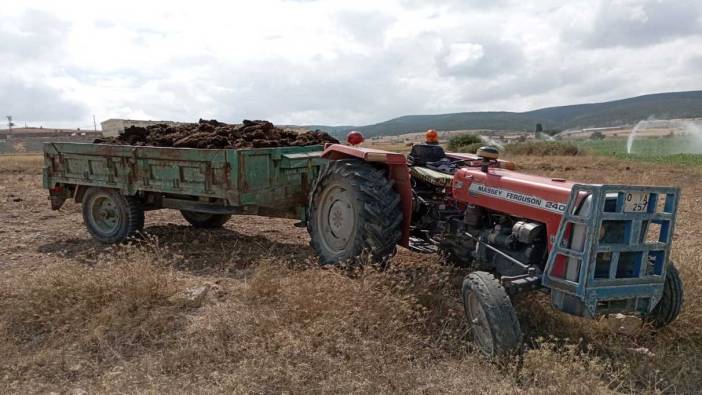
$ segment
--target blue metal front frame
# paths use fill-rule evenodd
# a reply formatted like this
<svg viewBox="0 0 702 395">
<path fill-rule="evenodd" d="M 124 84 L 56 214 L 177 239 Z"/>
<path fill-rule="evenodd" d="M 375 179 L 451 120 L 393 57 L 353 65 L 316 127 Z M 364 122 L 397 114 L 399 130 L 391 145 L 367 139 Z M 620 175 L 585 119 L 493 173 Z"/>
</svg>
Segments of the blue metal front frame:
<svg viewBox="0 0 702 395">
<path fill-rule="evenodd" d="M 554 302 L 561 309 L 566 310 L 564 299 L 583 304 L 583 312 L 569 312 L 593 317 L 604 312 L 609 303 L 621 312 L 636 311 L 643 313 L 650 312 L 660 300 L 667 271 L 680 192 L 678 188 L 619 185 L 599 185 L 575 184 L 573 188 L 551 251 L 548 258 L 542 282 L 545 287 L 551 288 Z M 603 221 L 619 221 L 628 240 L 618 243 L 601 243 L 600 231 Z M 559 255 L 566 264 L 569 258 L 580 261 L 577 282 L 551 275 Z M 624 197 L 631 192 L 649 193 L 648 205 L 645 212 L 624 212 Z M 578 223 L 586 226 L 584 247 L 581 252 L 568 248 L 570 235 L 568 229 L 572 229 Z M 639 259 L 637 276 L 620 277 L 618 271 L 622 253 L 629 259 Z M 660 235 L 658 242 L 647 242 L 642 233 L 649 224 L 660 224 Z M 589 194 L 592 199 L 588 216 L 578 212 L 578 208 Z M 608 273 L 596 272 L 598 254 L 610 258 L 599 267 L 609 265 Z M 613 211 L 605 211 L 605 203 L 608 195 L 617 195 L 616 206 Z M 659 207 L 659 199 L 665 199 L 664 207 Z"/>
</svg>

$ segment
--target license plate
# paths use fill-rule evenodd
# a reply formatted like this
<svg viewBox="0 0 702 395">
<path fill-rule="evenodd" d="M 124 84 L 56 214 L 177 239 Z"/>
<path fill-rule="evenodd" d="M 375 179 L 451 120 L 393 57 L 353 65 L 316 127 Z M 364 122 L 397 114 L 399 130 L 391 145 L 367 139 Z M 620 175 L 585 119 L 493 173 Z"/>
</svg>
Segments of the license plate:
<svg viewBox="0 0 702 395">
<path fill-rule="evenodd" d="M 646 212 L 648 207 L 649 198 L 649 194 L 645 192 L 629 192 L 625 194 L 624 201 L 624 212 Z"/>
</svg>

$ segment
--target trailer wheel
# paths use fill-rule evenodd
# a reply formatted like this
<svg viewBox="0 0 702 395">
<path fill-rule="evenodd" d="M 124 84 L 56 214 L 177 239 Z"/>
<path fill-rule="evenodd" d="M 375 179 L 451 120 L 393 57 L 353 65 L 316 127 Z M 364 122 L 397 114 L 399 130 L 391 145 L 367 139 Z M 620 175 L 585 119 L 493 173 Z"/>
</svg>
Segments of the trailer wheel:
<svg viewBox="0 0 702 395">
<path fill-rule="evenodd" d="M 138 200 L 131 196 L 125 196 L 115 189 L 91 187 L 87 189 L 82 200 L 82 212 L 85 224 L 90 234 L 97 240 L 103 243 L 118 243 L 134 235 L 143 229 L 144 223 L 144 212 Z"/>
<path fill-rule="evenodd" d="M 193 227 L 197 228 L 201 228 L 208 229 L 222 227 L 232 216 L 228 214 L 213 214 L 196 212 L 192 211 L 180 210 L 181 214 L 186 221 L 190 223 Z"/>
<path fill-rule="evenodd" d="M 522 343 L 522 334 L 516 312 L 504 288 L 492 274 L 480 271 L 475 271 L 464 278 L 462 289 L 462 296 L 466 318 L 472 331 L 474 341 L 482 352 L 489 357 L 499 357 L 514 354 L 520 351 Z"/>
<path fill-rule="evenodd" d="M 669 324 L 676 319 L 680 312 L 683 302 L 683 285 L 678 271 L 675 266 L 671 263 L 667 270 L 662 297 L 651 313 L 644 317 L 646 321 L 650 323 L 657 328 L 661 328 Z"/>
<path fill-rule="evenodd" d="M 399 195 L 393 188 L 393 181 L 388 179 L 386 169 L 377 168 L 366 162 L 359 160 L 344 159 L 332 161 L 320 172 L 310 198 L 307 227 L 311 238 L 310 244 L 318 255 L 321 264 L 335 264 L 347 262 L 354 264 L 362 263 L 361 255 L 367 254 L 372 262 L 384 268 L 388 260 L 396 251 L 396 246 L 401 236 L 402 215 Z"/>
</svg>

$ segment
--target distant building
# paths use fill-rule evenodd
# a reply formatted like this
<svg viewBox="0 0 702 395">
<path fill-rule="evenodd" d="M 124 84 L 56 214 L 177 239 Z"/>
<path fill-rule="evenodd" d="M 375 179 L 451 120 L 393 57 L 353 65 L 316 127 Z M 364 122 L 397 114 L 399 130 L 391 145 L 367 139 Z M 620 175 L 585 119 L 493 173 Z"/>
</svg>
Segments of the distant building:
<svg viewBox="0 0 702 395">
<path fill-rule="evenodd" d="M 19 128 L 12 128 L 12 130 L 4 129 L 0 129 L 0 136 L 5 136 L 5 138 L 17 138 L 21 137 L 28 138 L 53 137 L 80 136 L 90 136 L 94 137 L 102 135 L 100 131 L 73 129 L 45 128 L 41 127 L 23 127 Z"/>
<path fill-rule="evenodd" d="M 65 129 L 34 127 L 28 127 L 26 128 L 13 128 L 11 132 L 8 129 L 0 130 L 0 154 L 29 153 L 37 153 L 42 152 L 43 146 L 48 143 L 64 142 L 79 143 L 91 143 L 97 138 L 101 137 L 102 133 L 99 131 L 75 129 Z"/>
<path fill-rule="evenodd" d="M 125 129 L 132 126 L 145 127 L 156 124 L 165 124 L 174 125 L 179 124 L 178 122 L 168 121 L 137 120 L 124 119 L 109 119 L 100 123 L 101 125 L 103 136 L 110 137 L 118 136 L 119 134 L 123 133 Z"/>
</svg>

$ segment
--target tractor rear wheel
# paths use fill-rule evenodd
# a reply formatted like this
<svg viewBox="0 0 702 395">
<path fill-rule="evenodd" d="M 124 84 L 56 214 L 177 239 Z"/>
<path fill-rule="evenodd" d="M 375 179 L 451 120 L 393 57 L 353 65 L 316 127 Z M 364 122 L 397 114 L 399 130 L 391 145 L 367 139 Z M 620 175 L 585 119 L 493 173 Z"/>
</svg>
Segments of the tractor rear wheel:
<svg viewBox="0 0 702 395">
<path fill-rule="evenodd" d="M 195 212 L 194 211 L 180 210 L 183 217 L 186 221 L 190 223 L 193 227 L 198 228 L 208 229 L 222 227 L 232 216 L 228 214 L 214 214 Z"/>
<path fill-rule="evenodd" d="M 672 262 L 667 270 L 662 297 L 654 309 L 644 319 L 657 328 L 661 328 L 669 324 L 676 319 L 680 312 L 683 302 L 683 285 L 678 271 Z"/>
<path fill-rule="evenodd" d="M 138 200 L 132 196 L 126 196 L 115 189 L 91 187 L 85 193 L 82 200 L 82 212 L 87 231 L 97 240 L 103 243 L 119 243 L 141 231 L 144 225 L 144 212 Z"/>
<path fill-rule="evenodd" d="M 319 257 L 320 263 L 325 265 L 342 263 L 361 264 L 364 253 L 374 263 L 383 268 L 396 250 L 396 246 L 401 236 L 402 214 L 399 195 L 393 188 L 393 181 L 387 178 L 387 171 L 360 160 L 346 159 L 332 161 L 320 172 L 310 198 L 307 226 L 311 239 L 311 245 Z"/>
<path fill-rule="evenodd" d="M 474 341 L 482 352 L 489 357 L 499 357 L 511 355 L 520 351 L 522 343 L 522 334 L 516 312 L 504 288 L 492 274 L 476 270 L 465 277 L 462 288 L 462 296 L 466 318 L 472 331 Z"/>
</svg>

